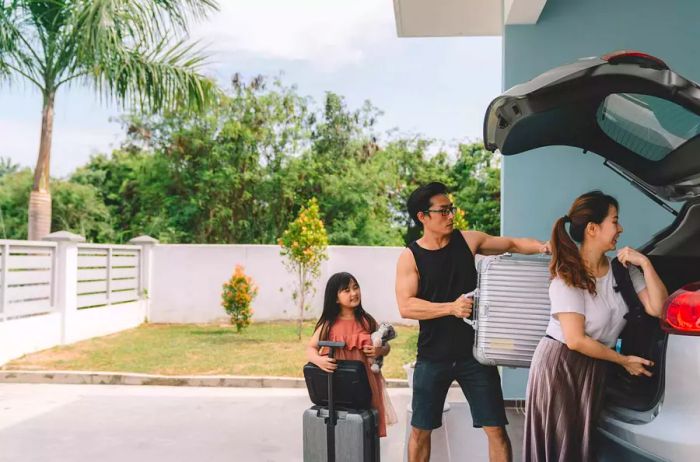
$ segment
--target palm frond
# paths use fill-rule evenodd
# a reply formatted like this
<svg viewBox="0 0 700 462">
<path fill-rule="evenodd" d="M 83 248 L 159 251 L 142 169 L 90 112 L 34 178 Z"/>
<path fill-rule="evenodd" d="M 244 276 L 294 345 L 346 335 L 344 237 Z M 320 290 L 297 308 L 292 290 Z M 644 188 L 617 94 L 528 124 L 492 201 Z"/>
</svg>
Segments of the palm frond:
<svg viewBox="0 0 700 462">
<path fill-rule="evenodd" d="M 189 20 L 202 18 L 217 7 L 216 0 L 0 0 L 0 79 L 22 76 L 43 89 L 54 91 L 63 84 L 80 79 L 91 81 L 109 97 L 142 107 L 147 110 L 159 110 L 192 104 L 196 108 L 201 107 L 214 92 L 214 84 L 197 72 L 205 57 L 193 44 L 189 45 L 185 42 Z"/>
<path fill-rule="evenodd" d="M 36 36 L 31 26 L 31 13 L 23 2 L 15 0 L 11 2 L 1 2 L 0 7 L 0 79 L 11 79 L 14 73 L 21 75 L 39 87 L 44 87 L 41 75 L 45 68 L 41 53 L 34 38 Z"/>
<path fill-rule="evenodd" d="M 142 46 L 131 49 L 112 50 L 116 53 L 110 59 L 99 63 L 95 70 L 95 76 L 100 92 L 149 112 L 189 108 L 201 110 L 217 95 L 217 87 L 213 81 L 199 73 L 201 66 L 205 63 L 206 57 L 196 49 L 197 44 L 181 40 L 172 44 L 165 38 L 149 50 Z"/>
</svg>

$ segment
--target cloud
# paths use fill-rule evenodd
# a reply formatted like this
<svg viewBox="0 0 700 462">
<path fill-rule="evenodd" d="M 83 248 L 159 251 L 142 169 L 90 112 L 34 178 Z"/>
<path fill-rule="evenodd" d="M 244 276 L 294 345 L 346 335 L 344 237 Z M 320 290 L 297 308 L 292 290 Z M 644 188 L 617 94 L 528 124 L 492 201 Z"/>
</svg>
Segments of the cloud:
<svg viewBox="0 0 700 462">
<path fill-rule="evenodd" d="M 387 0 L 260 0 L 253 2 L 242 0 L 223 0 L 221 4 L 221 11 L 213 15 L 208 21 L 196 25 L 192 32 L 193 37 L 201 40 L 211 54 L 214 67 L 225 65 L 235 54 L 243 54 L 274 60 L 307 61 L 320 71 L 331 72 L 350 65 L 356 65 L 362 62 L 367 52 L 396 37 L 392 1 Z"/>
</svg>

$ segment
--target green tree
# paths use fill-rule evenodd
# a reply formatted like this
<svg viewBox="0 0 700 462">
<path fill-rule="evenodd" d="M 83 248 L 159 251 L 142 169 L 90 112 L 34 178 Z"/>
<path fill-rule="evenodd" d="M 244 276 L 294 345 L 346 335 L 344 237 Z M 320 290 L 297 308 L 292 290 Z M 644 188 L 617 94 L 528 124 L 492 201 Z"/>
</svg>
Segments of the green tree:
<svg viewBox="0 0 700 462">
<path fill-rule="evenodd" d="M 411 221 L 405 208 L 408 195 L 419 185 L 438 180 L 448 185 L 454 194 L 454 204 L 464 211 L 469 227 L 498 235 L 499 229 L 500 172 L 498 158 L 476 143 L 436 149 L 436 142 L 417 136 L 384 135 L 384 142 L 374 126 L 381 113 L 368 102 L 359 109 L 349 108 L 341 96 L 329 92 L 318 109 L 279 80 L 256 77 L 247 81 L 236 74 L 226 95 L 200 115 L 178 110 L 158 115 L 131 115 L 123 120 L 128 135 L 124 145 L 109 156 L 96 156 L 72 175 L 71 181 L 94 186 L 109 210 L 117 241 L 123 242 L 138 234 L 149 234 L 164 242 L 223 243 L 274 243 L 308 200 L 316 196 L 330 245 L 402 245 L 418 237 L 421 231 Z M 457 218 L 459 228 L 468 226 Z"/>
<path fill-rule="evenodd" d="M 301 209 L 297 218 L 291 222 L 277 243 L 281 246 L 280 253 L 286 266 L 296 277 L 296 286 L 292 296 L 298 305 L 298 313 L 297 330 L 298 338 L 301 339 L 301 332 L 304 313 L 307 307 L 307 302 L 315 291 L 314 282 L 320 274 L 320 267 L 323 260 L 327 259 L 327 250 L 328 238 L 323 222 L 320 218 L 319 207 L 316 199 L 312 198 L 305 207 Z"/>
<path fill-rule="evenodd" d="M 428 152 L 431 146 L 431 141 L 420 137 L 394 139 L 384 150 L 390 170 L 397 171 L 396 181 L 386 193 L 390 199 L 390 209 L 393 214 L 396 225 L 401 231 L 404 243 L 408 243 L 420 237 L 421 228 L 416 225 L 410 217 L 406 209 L 406 205 L 409 195 L 418 187 L 433 181 L 442 182 L 451 187 L 453 185 L 452 178 L 450 174 L 452 167 L 447 151 L 441 150 L 430 156 Z"/>
<path fill-rule="evenodd" d="M 30 169 L 24 169 L 16 172 L 7 174 L 0 177 L 0 216 L 2 219 L 0 222 L 0 236 L 4 239 L 23 239 L 26 237 L 27 223 L 27 210 L 26 206 L 31 188 L 32 175 Z"/>
<path fill-rule="evenodd" d="M 140 225 L 144 215 L 149 215 L 156 213 L 148 209 L 144 211 L 147 206 L 147 198 L 140 192 L 144 187 L 144 172 L 151 172 L 150 174 L 166 174 L 162 170 L 154 171 L 156 167 L 153 156 L 139 149 L 116 149 L 109 157 L 103 154 L 92 156 L 87 164 L 77 169 L 70 177 L 71 182 L 95 188 L 100 199 L 108 209 L 114 233 L 113 237 L 116 242 L 125 242 L 137 235 L 146 234 L 155 236 L 164 242 L 171 242 L 152 229 L 145 229 Z"/>
<path fill-rule="evenodd" d="M 54 210 L 52 228 L 69 231 L 83 235 L 90 242 L 111 242 L 114 234 L 111 225 L 111 218 L 108 210 L 102 201 L 97 190 L 93 186 L 54 180 Z M 26 236 L 27 218 L 26 202 L 30 195 L 32 184 L 32 172 L 27 168 L 14 173 L 4 175 L 0 180 L 0 237 L 8 239 L 22 239 Z"/>
<path fill-rule="evenodd" d="M 494 235 L 500 235 L 500 157 L 484 148 L 483 143 L 473 143 L 471 144 L 461 144 L 458 148 L 459 157 L 451 171 L 451 183 L 456 186 L 453 189 L 456 204 L 466 211 L 471 229 L 482 231 Z"/>
<path fill-rule="evenodd" d="M 65 181 L 55 181 L 53 195 L 52 229 L 70 231 L 84 236 L 88 242 L 97 242 L 106 243 L 114 241 L 114 231 L 111 224 L 111 215 L 99 196 L 99 192 L 94 187 Z"/>
<path fill-rule="evenodd" d="M 232 243 L 274 243 L 298 209 L 299 198 L 295 193 L 292 179 L 286 174 L 288 163 L 301 150 L 306 134 L 305 130 L 307 115 L 306 101 L 298 96 L 293 88 L 285 87 L 276 79 L 268 90 L 265 79 L 258 77 L 245 84 L 240 76 L 235 76 L 231 93 L 209 108 L 205 114 L 196 116 L 179 112 L 153 117 L 132 116 L 127 121 L 131 138 L 127 150 L 144 149 L 147 153 L 136 175 L 138 181 L 131 186 L 139 193 L 140 209 L 132 220 L 134 226 L 151 229 L 151 234 L 162 240 L 162 231 L 183 242 Z"/>
<path fill-rule="evenodd" d="M 368 102 L 358 109 L 349 109 L 341 96 L 328 91 L 320 114 L 313 116 L 310 139 L 311 145 L 302 156 L 291 163 L 289 176 L 296 179 L 297 195 L 302 198 L 317 197 L 320 205 L 331 243 L 339 245 L 395 245 L 401 242 L 400 230 L 396 227 L 387 192 L 396 182 L 396 169 L 382 153 L 375 128 L 376 122 L 382 113 Z"/>
<path fill-rule="evenodd" d="M 50 159 L 54 117 L 54 108 L 57 91 L 65 85 L 79 82 L 92 84 L 99 93 L 108 99 L 136 106 L 148 111 L 158 111 L 177 107 L 200 108 L 215 95 L 215 84 L 198 72 L 204 56 L 185 40 L 189 19 L 203 17 L 217 6 L 214 0 L 173 0 L 151 1 L 101 0 L 0 0 L 0 81 L 21 78 L 35 86 L 43 97 L 40 144 L 29 203 L 29 239 L 38 239 L 49 233 L 51 224 Z"/>
</svg>

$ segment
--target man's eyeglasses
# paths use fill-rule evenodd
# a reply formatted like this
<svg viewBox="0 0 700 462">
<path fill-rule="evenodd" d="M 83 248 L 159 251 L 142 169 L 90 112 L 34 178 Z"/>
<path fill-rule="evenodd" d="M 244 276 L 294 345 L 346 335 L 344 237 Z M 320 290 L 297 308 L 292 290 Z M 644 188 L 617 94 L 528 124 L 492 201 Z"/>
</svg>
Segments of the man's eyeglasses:
<svg viewBox="0 0 700 462">
<path fill-rule="evenodd" d="M 437 210 L 433 210 L 429 209 L 422 212 L 426 214 L 433 213 L 439 213 L 441 216 L 446 217 L 452 214 L 454 215 L 456 211 L 456 207 L 452 206 L 451 207 L 438 209 Z"/>
</svg>

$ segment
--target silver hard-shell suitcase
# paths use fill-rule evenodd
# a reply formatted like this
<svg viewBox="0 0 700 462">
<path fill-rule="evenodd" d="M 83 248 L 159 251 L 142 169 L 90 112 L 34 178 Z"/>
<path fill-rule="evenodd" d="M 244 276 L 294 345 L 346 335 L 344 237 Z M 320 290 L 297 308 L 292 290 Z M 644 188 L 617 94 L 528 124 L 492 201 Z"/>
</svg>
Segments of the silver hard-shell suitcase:
<svg viewBox="0 0 700 462">
<path fill-rule="evenodd" d="M 379 452 L 380 448 L 377 429 L 378 421 L 377 411 L 373 409 L 355 411 L 351 410 L 343 410 L 337 411 L 337 423 L 335 427 L 335 461 L 340 462 L 374 462 L 380 460 Z M 305 411 L 303 417 L 303 446 L 304 462 L 327 462 L 326 423 L 329 415 L 328 407 L 314 406 Z"/>
<path fill-rule="evenodd" d="M 475 331 L 473 354 L 480 363 L 488 365 L 520 367 L 529 367 L 535 348 L 544 335 L 550 316 L 550 303 L 548 290 L 550 282 L 550 277 L 548 268 L 550 257 L 541 257 L 513 256 L 509 254 L 485 257 L 477 263 L 478 279 L 477 288 L 474 298 L 473 319 L 471 323 Z"/>
<path fill-rule="evenodd" d="M 371 392 L 365 369 L 359 361 L 339 361 L 337 370 L 331 374 L 322 372 L 317 366 L 308 363 L 304 368 L 304 374 L 310 397 L 317 405 L 305 411 L 303 417 L 303 450 L 304 462 L 380 462 L 380 444 L 378 434 L 378 412 L 370 408 Z M 335 349 L 345 347 L 345 341 L 318 341 L 318 347 L 328 347 L 328 358 L 335 358 Z M 327 393 L 323 393 L 322 387 L 318 386 L 318 379 L 325 376 Z M 338 396 L 334 392 L 336 377 L 339 382 Z"/>
</svg>

